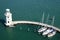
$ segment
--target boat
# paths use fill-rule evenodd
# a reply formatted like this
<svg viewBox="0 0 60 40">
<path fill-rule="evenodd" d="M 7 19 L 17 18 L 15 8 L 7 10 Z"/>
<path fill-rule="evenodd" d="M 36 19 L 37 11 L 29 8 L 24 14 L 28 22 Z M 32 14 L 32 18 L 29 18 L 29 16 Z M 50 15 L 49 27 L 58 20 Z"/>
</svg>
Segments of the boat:
<svg viewBox="0 0 60 40">
<path fill-rule="evenodd" d="M 42 33 L 42 35 L 46 35 L 53 31 L 53 29 L 48 29 Z"/>
<path fill-rule="evenodd" d="M 47 27 L 43 27 L 38 30 L 39 34 L 41 32 L 45 32 L 43 31 L 47 30 Z"/>
<path fill-rule="evenodd" d="M 54 31 L 50 33 L 46 36 L 50 37 L 54 36 L 56 33 L 56 31 Z"/>
</svg>

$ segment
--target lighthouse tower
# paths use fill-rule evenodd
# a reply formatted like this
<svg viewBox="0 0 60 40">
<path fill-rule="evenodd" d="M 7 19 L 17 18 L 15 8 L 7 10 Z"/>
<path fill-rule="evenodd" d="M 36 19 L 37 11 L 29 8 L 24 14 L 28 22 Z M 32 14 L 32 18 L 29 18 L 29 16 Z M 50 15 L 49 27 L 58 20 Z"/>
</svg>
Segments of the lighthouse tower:
<svg viewBox="0 0 60 40">
<path fill-rule="evenodd" d="M 10 9 L 6 9 L 5 17 L 6 15 L 6 21 L 5 25 L 7 26 L 11 26 L 12 24 L 12 15 L 10 11 Z"/>
</svg>

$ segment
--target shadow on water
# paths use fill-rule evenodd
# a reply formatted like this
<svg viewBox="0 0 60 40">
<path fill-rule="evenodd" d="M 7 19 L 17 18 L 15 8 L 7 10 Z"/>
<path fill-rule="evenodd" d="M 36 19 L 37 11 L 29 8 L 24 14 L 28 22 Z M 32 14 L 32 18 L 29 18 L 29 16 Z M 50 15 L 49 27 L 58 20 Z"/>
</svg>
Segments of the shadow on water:
<svg viewBox="0 0 60 40">
<path fill-rule="evenodd" d="M 4 19 L 0 19 L 0 31 L 5 29 L 6 28 L 5 21 Z"/>
<path fill-rule="evenodd" d="M 0 19 L 0 23 L 2 23 L 6 28 L 5 21 L 4 19 Z"/>
</svg>

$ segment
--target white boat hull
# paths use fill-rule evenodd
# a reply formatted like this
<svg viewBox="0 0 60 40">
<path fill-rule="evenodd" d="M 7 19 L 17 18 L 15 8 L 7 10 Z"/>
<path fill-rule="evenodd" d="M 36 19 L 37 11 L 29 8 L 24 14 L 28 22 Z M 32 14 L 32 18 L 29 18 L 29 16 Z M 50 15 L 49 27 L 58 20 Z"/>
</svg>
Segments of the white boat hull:
<svg viewBox="0 0 60 40">
<path fill-rule="evenodd" d="M 54 36 L 56 33 L 56 31 L 52 31 L 54 32 L 48 34 L 47 36 L 50 37 Z"/>
<path fill-rule="evenodd" d="M 42 35 L 46 35 L 51 32 L 53 31 L 53 29 L 50 29 L 46 30 L 46 31 L 42 33 Z"/>
<path fill-rule="evenodd" d="M 38 30 L 39 33 L 44 31 L 48 28 L 45 27 L 43 27 Z"/>
</svg>

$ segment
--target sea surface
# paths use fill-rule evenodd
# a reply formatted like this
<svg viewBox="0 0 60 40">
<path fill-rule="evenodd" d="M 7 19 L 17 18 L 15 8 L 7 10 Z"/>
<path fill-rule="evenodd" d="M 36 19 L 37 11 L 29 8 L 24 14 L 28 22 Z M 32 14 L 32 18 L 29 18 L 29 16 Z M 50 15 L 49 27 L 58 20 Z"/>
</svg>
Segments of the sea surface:
<svg viewBox="0 0 60 40">
<path fill-rule="evenodd" d="M 49 38 L 45 36 L 40 35 L 42 34 L 38 34 L 37 30 L 42 26 L 35 25 L 25 24 L 18 24 L 14 26 L 16 27 L 10 28 L 11 27 L 6 27 L 4 24 L 6 20 L 5 19 L 5 15 L 3 14 L 7 11 L 5 11 L 8 7 L 10 9 L 13 17 L 12 16 L 13 20 L 13 21 L 20 20 L 33 21 L 37 22 L 41 22 L 42 21 L 42 17 L 43 13 L 45 14 L 44 19 L 44 23 L 46 23 L 50 25 L 51 25 L 52 20 L 48 20 L 48 23 L 46 22 L 47 20 L 46 21 L 48 13 L 50 15 L 49 18 L 53 18 L 51 17 L 55 16 L 54 25 L 55 26 L 59 28 L 60 28 L 60 0 L 0 0 L 0 40 L 60 40 L 60 33 L 58 32 L 57 31 L 56 35 L 50 38 Z"/>
</svg>

